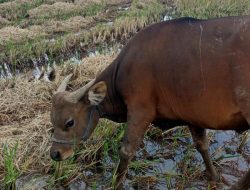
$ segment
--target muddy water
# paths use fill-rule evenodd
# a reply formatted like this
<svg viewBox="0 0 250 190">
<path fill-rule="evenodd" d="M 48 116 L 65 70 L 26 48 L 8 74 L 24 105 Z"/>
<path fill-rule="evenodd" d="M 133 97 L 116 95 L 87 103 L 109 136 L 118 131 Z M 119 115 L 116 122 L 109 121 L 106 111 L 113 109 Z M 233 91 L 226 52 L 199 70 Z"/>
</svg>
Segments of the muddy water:
<svg viewBox="0 0 250 190">
<path fill-rule="evenodd" d="M 124 185 L 126 190 L 141 189 L 153 189 L 157 190 L 174 189 L 207 189 L 207 181 L 205 175 L 205 168 L 200 154 L 194 149 L 190 135 L 188 130 L 176 131 L 156 138 L 147 136 L 144 140 L 143 145 L 137 152 L 136 156 L 131 165 Z M 227 189 L 239 179 L 250 167 L 250 140 L 243 146 L 241 151 L 238 150 L 242 140 L 243 135 L 239 135 L 233 131 L 212 131 L 208 130 L 208 136 L 210 140 L 210 153 L 217 170 L 221 177 L 220 182 L 218 182 L 218 189 Z M 110 172 L 106 172 L 102 178 L 98 189 L 104 189 L 103 182 L 112 179 L 112 171 Z M 113 169 L 116 165 L 110 158 L 107 161 Z M 136 162 L 141 163 L 136 168 L 135 164 Z"/>
<path fill-rule="evenodd" d="M 152 164 L 150 164 L 142 171 L 136 174 L 137 178 L 141 175 L 142 181 L 139 180 L 135 182 L 127 180 L 126 185 L 127 183 L 126 189 L 150 189 L 157 189 L 161 190 L 166 189 L 207 189 L 207 182 L 205 176 L 205 170 L 202 159 L 198 152 L 193 148 L 191 139 L 189 135 L 177 136 L 176 141 L 169 137 L 176 134 L 175 133 L 167 135 L 160 140 L 156 141 L 150 138 L 146 138 L 144 141 L 144 148 L 140 149 L 136 156 L 136 160 L 145 159 L 149 160 L 150 159 L 154 160 Z M 208 135 L 210 140 L 210 153 L 217 169 L 221 177 L 220 181 L 218 185 L 220 189 L 227 189 L 239 179 L 250 167 L 250 140 L 242 148 L 242 152 L 238 150 L 243 136 L 238 134 L 233 131 L 208 131 Z M 148 182 L 144 181 L 147 180 L 145 176 L 151 176 L 156 178 L 156 180 L 152 182 Z M 129 172 L 129 176 L 133 177 L 134 173 L 133 170 Z"/>
</svg>

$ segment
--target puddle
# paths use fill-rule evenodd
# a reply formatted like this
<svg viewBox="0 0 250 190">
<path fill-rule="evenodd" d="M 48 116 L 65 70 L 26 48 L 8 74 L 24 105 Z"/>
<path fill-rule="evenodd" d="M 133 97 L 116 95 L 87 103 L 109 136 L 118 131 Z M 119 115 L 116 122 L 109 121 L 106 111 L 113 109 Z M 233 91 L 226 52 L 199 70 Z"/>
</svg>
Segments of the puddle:
<svg viewBox="0 0 250 190">
<path fill-rule="evenodd" d="M 0 79 L 2 79 L 6 78 L 6 79 L 14 77 L 13 76 L 13 74 L 11 70 L 10 66 L 5 63 L 1 65 L 0 68 Z M 17 73 L 19 73 L 19 70 L 16 70 Z"/>
<path fill-rule="evenodd" d="M 175 189 L 207 189 L 207 181 L 205 175 L 205 167 L 202 159 L 199 153 L 193 147 L 191 137 L 188 135 L 184 135 L 174 140 L 170 140 L 170 137 L 179 136 L 181 132 L 174 132 L 156 140 L 146 137 L 143 144 L 137 152 L 135 158 L 130 165 L 127 177 L 124 183 L 125 190 L 142 189 L 152 189 L 156 190 Z M 210 145 L 210 152 L 215 163 L 217 170 L 222 177 L 222 181 L 218 183 L 219 189 L 227 189 L 239 179 L 250 167 L 249 162 L 250 161 L 245 158 L 250 156 L 249 152 L 245 151 L 250 149 L 250 141 L 243 147 L 245 157 L 238 153 L 237 152 L 241 136 L 233 131 L 213 131 L 207 130 L 212 139 Z M 116 167 L 116 163 L 109 157 L 102 162 L 106 164 L 103 164 L 110 167 L 102 174 L 98 183 L 100 187 L 104 187 L 112 178 L 112 170 Z"/>
<path fill-rule="evenodd" d="M 173 20 L 172 19 L 174 18 L 172 16 L 166 15 L 163 17 L 163 21 Z"/>
<path fill-rule="evenodd" d="M 157 182 L 150 188 L 158 190 L 166 189 L 174 189 L 178 188 L 183 189 L 206 189 L 207 185 L 207 181 L 204 175 L 205 165 L 204 167 L 203 161 L 200 155 L 192 146 L 192 142 L 190 137 L 181 137 L 177 143 L 165 143 L 166 136 L 160 141 L 156 142 L 148 137 L 144 142 L 144 148 L 137 151 L 136 160 L 145 160 L 147 161 L 152 159 L 152 163 L 149 163 L 148 166 L 141 171 L 136 173 L 131 168 L 130 170 L 128 178 L 131 178 L 141 176 L 143 177 L 148 176 L 153 176 L 157 178 Z M 212 141 L 210 144 L 210 154 L 213 155 L 213 160 L 219 159 L 216 162 L 216 167 L 225 182 L 221 182 L 221 189 L 229 188 L 233 184 L 250 168 L 249 162 L 250 161 L 244 158 L 250 156 L 249 151 L 244 151 L 245 157 L 236 152 L 239 146 L 241 136 L 233 131 L 209 131 L 209 133 L 212 137 Z M 126 189 L 132 188 L 131 181 L 126 181 Z M 250 140 L 244 147 L 244 150 L 249 150 L 250 146 Z M 182 182 L 186 175 L 187 175 L 189 182 Z"/>
<path fill-rule="evenodd" d="M 121 11 L 125 11 L 129 10 L 129 9 L 131 5 L 132 4 L 129 3 L 125 4 L 119 7 L 118 10 Z"/>
<path fill-rule="evenodd" d="M 30 73 L 28 77 L 30 81 L 31 80 L 35 79 L 40 81 L 41 77 L 45 80 L 45 81 L 50 82 L 49 76 L 51 71 L 56 68 L 56 62 L 49 59 L 48 55 L 46 54 L 45 54 L 41 57 L 36 59 L 32 59 L 31 61 L 26 68 L 23 68 L 21 72 L 20 69 L 13 68 L 15 67 L 7 64 L 4 64 L 0 65 L 0 79 L 9 79 L 15 77 L 13 76 L 18 76 L 22 73 Z M 84 64 L 86 56 L 87 57 L 94 57 L 102 55 L 109 55 L 115 53 L 119 53 L 124 45 L 118 43 L 110 47 L 97 48 L 90 50 L 87 52 L 85 52 L 84 56 L 79 53 L 80 52 L 75 52 L 73 56 L 64 61 L 73 64 Z"/>
<path fill-rule="evenodd" d="M 30 63 L 27 63 L 28 66 L 26 68 L 22 68 L 22 72 L 20 68 L 17 68 L 13 65 L 7 64 L 5 63 L 0 66 L 0 79 L 9 79 L 19 75 L 22 73 L 26 72 L 26 71 L 31 69 L 32 76 L 36 79 L 38 79 L 41 75 L 43 73 L 43 69 L 47 70 L 48 71 L 51 69 L 50 64 L 50 62 L 47 54 L 44 54 L 43 56 L 37 59 L 32 59 Z"/>
</svg>

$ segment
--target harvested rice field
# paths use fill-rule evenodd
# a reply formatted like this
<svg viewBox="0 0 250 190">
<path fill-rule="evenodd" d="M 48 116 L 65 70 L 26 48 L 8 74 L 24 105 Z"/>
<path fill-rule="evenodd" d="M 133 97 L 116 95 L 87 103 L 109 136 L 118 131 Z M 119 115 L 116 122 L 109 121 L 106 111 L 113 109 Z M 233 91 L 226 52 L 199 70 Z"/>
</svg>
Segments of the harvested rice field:
<svg viewBox="0 0 250 190">
<path fill-rule="evenodd" d="M 114 189 L 117 165 L 119 161 L 119 150 L 126 124 L 118 124 L 102 118 L 89 140 L 84 142 L 74 157 L 62 162 L 54 162 L 50 157 L 51 138 L 53 133 L 53 128 L 50 121 L 51 99 L 53 94 L 65 76 L 74 73 L 67 90 L 73 91 L 82 86 L 102 72 L 117 56 L 125 44 L 140 30 L 151 24 L 162 21 L 187 16 L 205 19 L 236 15 L 250 15 L 250 0 L 221 0 L 217 1 L 203 0 L 71 0 L 0 0 L 0 189 L 7 190 L 55 190 L 59 189 L 80 190 L 95 190 Z M 171 130 L 163 131 L 151 125 L 148 130 L 142 143 L 130 165 L 124 185 L 125 190 L 137 190 L 192 189 L 196 190 L 211 189 L 208 185 L 205 173 L 205 168 L 202 158 L 193 145 L 191 136 L 186 126 L 179 126 Z M 233 131 L 216 131 L 208 130 L 211 158 L 220 176 L 218 183 L 218 189 L 227 189 L 238 181 L 243 174 L 250 169 L 250 132 L 239 134 Z"/>
</svg>

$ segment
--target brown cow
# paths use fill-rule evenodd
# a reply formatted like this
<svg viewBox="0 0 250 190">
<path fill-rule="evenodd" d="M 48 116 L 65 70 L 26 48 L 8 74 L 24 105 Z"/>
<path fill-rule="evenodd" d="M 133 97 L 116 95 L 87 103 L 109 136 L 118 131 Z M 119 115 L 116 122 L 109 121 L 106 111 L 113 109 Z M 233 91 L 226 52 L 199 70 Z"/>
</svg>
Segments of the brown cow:
<svg viewBox="0 0 250 190">
<path fill-rule="evenodd" d="M 118 172 L 119 176 L 118 180 L 120 184 L 130 161 L 143 138 L 144 134 L 151 122 L 164 129 L 184 124 L 189 126 L 194 141 L 205 162 L 208 180 L 214 183 L 219 178 L 209 156 L 205 129 L 235 130 L 239 132 L 249 129 L 250 115 L 250 16 L 241 16 L 207 20 L 198 20 L 191 18 L 185 18 L 154 24 L 139 32 L 123 49 L 119 55 L 108 68 L 103 71 L 96 79 L 74 92 L 64 91 L 70 76 L 65 79 L 59 88 L 57 93 L 53 96 L 52 111 L 51 119 L 54 126 L 54 135 L 51 156 L 53 160 L 64 160 L 73 154 L 72 144 L 74 138 L 78 141 L 87 139 L 95 127 L 100 117 L 109 119 L 118 122 L 127 122 L 128 124 L 122 144 Z M 233 189 L 250 189 L 250 171 Z"/>
</svg>

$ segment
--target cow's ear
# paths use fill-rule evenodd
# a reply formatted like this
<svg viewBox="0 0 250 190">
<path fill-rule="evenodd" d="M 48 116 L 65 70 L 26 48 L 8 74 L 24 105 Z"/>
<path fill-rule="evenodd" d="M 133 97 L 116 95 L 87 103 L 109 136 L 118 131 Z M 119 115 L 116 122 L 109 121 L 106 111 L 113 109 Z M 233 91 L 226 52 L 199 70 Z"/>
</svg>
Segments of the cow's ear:
<svg viewBox="0 0 250 190">
<path fill-rule="evenodd" d="M 91 105 L 97 105 L 101 103 L 104 99 L 106 95 L 107 91 L 107 86 L 105 82 L 102 81 L 97 83 L 91 87 L 90 88 L 88 91 L 88 99 Z"/>
</svg>

